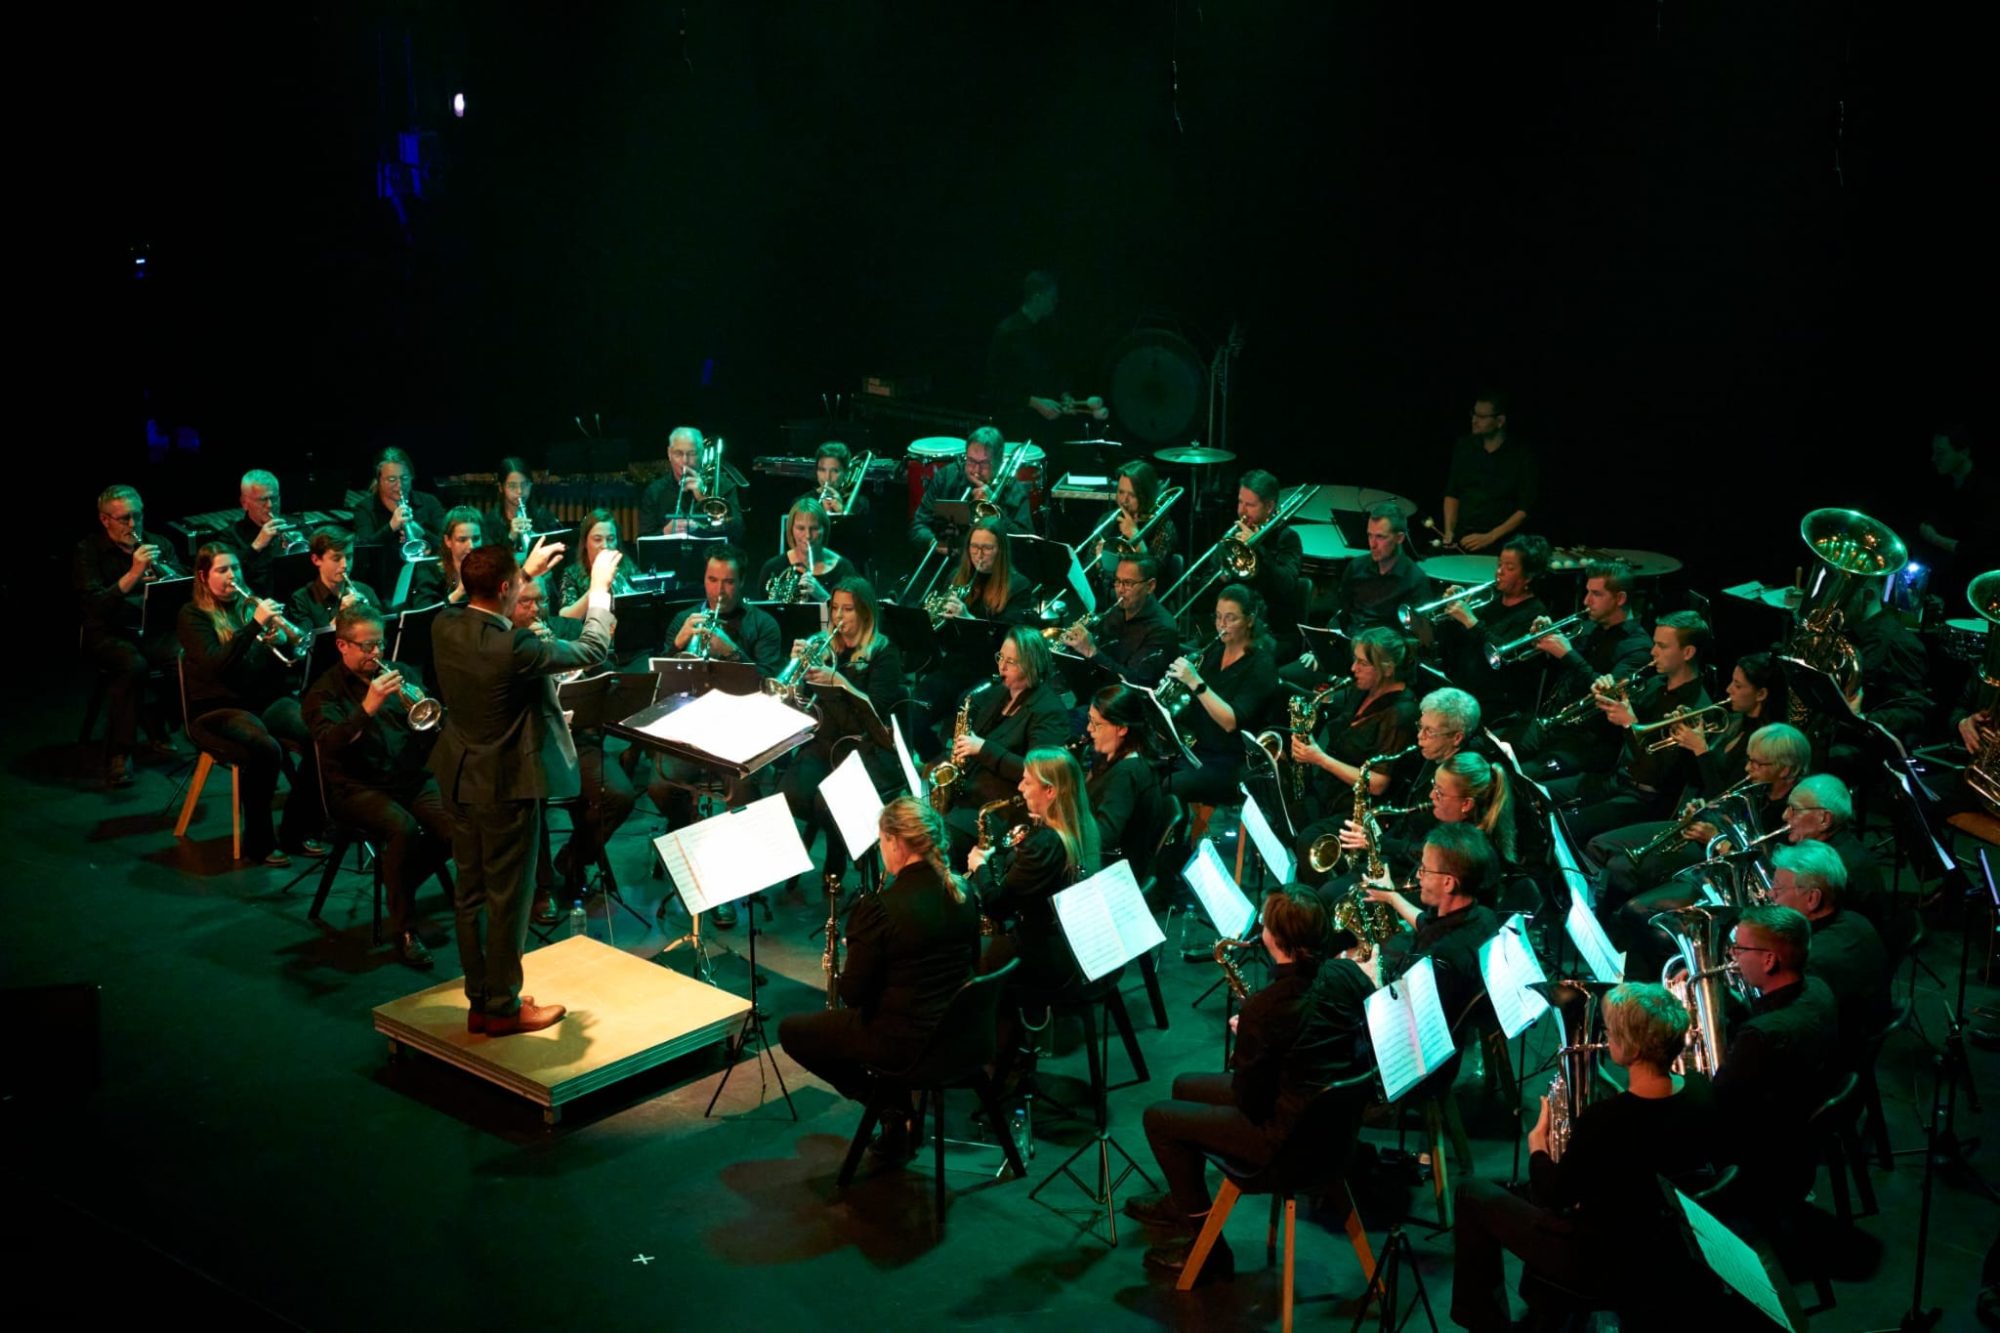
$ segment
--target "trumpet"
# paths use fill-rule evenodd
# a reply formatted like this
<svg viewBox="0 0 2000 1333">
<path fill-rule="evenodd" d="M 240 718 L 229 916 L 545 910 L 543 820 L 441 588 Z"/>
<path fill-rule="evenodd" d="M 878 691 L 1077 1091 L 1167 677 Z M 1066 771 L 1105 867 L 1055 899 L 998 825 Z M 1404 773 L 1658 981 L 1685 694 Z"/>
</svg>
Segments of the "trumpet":
<svg viewBox="0 0 2000 1333">
<path fill-rule="evenodd" d="M 1614 678 L 1610 687 L 1602 692 L 1594 688 L 1554 713 L 1537 720 L 1544 730 L 1581 724 L 1596 714 L 1599 700 L 1624 700 L 1628 698 L 1629 687 L 1647 668 L 1642 669 Z"/>
<path fill-rule="evenodd" d="M 827 668 L 832 659 L 834 642 L 837 634 L 837 626 L 814 635 L 795 651 L 776 676 L 764 682 L 765 692 L 774 695 L 789 695 L 797 702 L 803 703 L 805 677 L 813 670 Z"/>
<path fill-rule="evenodd" d="M 408 723 L 413 730 L 424 731 L 435 729 L 444 717 L 444 707 L 440 701 L 428 695 L 412 681 L 406 680 L 400 684 L 396 698 L 405 706 Z"/>
<path fill-rule="evenodd" d="M 1092 614 L 1086 613 L 1067 626 L 1051 626 L 1043 630 L 1044 637 L 1058 640 L 1067 646 L 1071 644 L 1074 636 L 1084 632 L 1094 632 L 1105 618 L 1103 614 Z"/>
<path fill-rule="evenodd" d="M 1543 639 L 1553 635 L 1564 634 L 1587 618 L 1587 612 L 1580 612 L 1553 623 L 1542 617 L 1537 618 L 1536 626 L 1527 633 L 1505 644 L 1489 647 L 1487 653 L 1489 665 L 1496 670 L 1509 664 L 1531 660 L 1539 649 L 1535 646 Z"/>
<path fill-rule="evenodd" d="M 155 556 L 146 566 L 141 576 L 142 582 L 149 583 L 186 577 L 171 561 L 168 554 L 168 548 L 160 543 L 148 542 L 141 536 L 140 543 L 155 546 Z"/>
<path fill-rule="evenodd" d="M 1489 581 L 1466 590 L 1456 585 L 1448 586 L 1443 595 L 1429 602 L 1417 605 L 1405 604 L 1398 608 L 1397 617 L 1399 624 L 1406 630 L 1416 629 L 1420 623 L 1429 621 L 1455 603 L 1461 604 L 1468 610 L 1479 609 L 1489 604 L 1497 595 L 1497 581 Z"/>
<path fill-rule="evenodd" d="M 1642 747 L 1649 752 L 1657 752 L 1672 748 L 1677 744 L 1671 729 L 1681 725 L 1687 725 L 1707 736 L 1719 735 L 1730 723 L 1731 705 L 1725 700 L 1698 707 L 1674 709 L 1660 719 L 1653 722 L 1634 725 L 1629 731 L 1635 737 L 1648 737 Z M 1651 739 L 1651 733 L 1667 729 L 1668 734 L 1657 739 Z M 1721 712 L 1724 716 L 1709 718 L 1704 715 Z"/>
<path fill-rule="evenodd" d="M 274 536 L 279 544 L 278 554 L 282 556 L 291 556 L 307 551 L 311 544 L 310 540 L 297 526 L 286 520 L 273 515 L 279 526 L 275 529 Z"/>
<path fill-rule="evenodd" d="M 711 624 L 714 612 L 706 608 L 697 614 L 702 615 L 702 622 L 695 627 L 687 651 L 688 656 L 697 660 L 710 660 L 713 650 L 713 631 Z"/>
<path fill-rule="evenodd" d="M 309 652 L 310 640 L 280 615 L 274 612 L 268 622 L 258 631 L 257 642 L 270 650 L 273 656 L 285 667 L 295 667 L 305 660 Z M 246 587 L 237 583 L 232 594 L 254 607 L 260 602 Z"/>
</svg>

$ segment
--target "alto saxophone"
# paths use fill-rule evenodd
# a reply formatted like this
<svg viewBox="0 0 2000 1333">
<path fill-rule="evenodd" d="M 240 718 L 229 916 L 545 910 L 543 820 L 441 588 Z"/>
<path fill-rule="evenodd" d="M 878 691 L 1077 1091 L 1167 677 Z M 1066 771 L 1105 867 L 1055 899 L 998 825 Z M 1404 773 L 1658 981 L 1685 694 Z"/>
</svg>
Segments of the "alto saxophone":
<svg viewBox="0 0 2000 1333">
<path fill-rule="evenodd" d="M 940 813 L 948 813 L 955 795 L 954 788 L 962 776 L 962 771 L 953 757 L 957 741 L 969 733 L 969 712 L 973 694 L 969 692 L 958 709 L 951 738 L 943 755 L 928 768 L 925 775 L 931 786 L 928 798 L 932 807 Z"/>
<path fill-rule="evenodd" d="M 1233 998 L 1240 1002 L 1249 996 L 1249 989 L 1240 971 L 1230 957 L 1231 952 L 1258 947 L 1262 942 L 1258 939 L 1244 939 L 1222 938 L 1217 940 L 1212 953 L 1213 960 L 1223 969 L 1226 982 Z"/>
<path fill-rule="evenodd" d="M 1025 824 L 1014 819 L 1017 813 L 1025 819 L 1025 801 L 1017 795 L 981 805 L 977 815 L 977 847 L 995 858 L 1012 850 L 1019 843 L 1017 832 L 1025 834 Z M 1003 933 L 1001 921 L 982 910 L 980 919 L 981 935 L 991 937 Z"/>
</svg>

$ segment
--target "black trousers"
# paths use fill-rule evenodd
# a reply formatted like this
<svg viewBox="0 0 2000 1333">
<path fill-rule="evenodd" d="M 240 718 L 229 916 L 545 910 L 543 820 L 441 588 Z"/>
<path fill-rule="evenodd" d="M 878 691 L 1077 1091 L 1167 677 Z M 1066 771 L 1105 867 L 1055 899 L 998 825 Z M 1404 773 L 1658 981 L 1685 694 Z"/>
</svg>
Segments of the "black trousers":
<svg viewBox="0 0 2000 1333">
<path fill-rule="evenodd" d="M 637 792 L 621 761 L 607 758 L 603 745 L 579 737 L 576 749 L 581 787 L 581 798 L 568 806 L 574 830 L 559 859 L 564 862 L 566 886 L 581 883 L 611 838 L 636 808 Z M 536 885 L 546 893 L 556 886 L 555 866 L 545 836 L 536 867 Z"/>
<path fill-rule="evenodd" d="M 1185 804 L 1233 805 L 1242 800 L 1238 788 L 1242 780 L 1243 761 L 1240 755 L 1220 755 L 1203 752 L 1198 755 L 1202 762 L 1200 768 L 1178 763 L 1168 780 L 1168 789 Z"/>
<path fill-rule="evenodd" d="M 278 845 L 294 849 L 323 830 L 324 818 L 317 763 L 298 699 L 285 696 L 258 713 L 240 708 L 211 709 L 188 719 L 189 737 L 202 749 L 240 769 L 244 858 L 260 861 Z M 286 741 L 301 755 L 280 827 L 274 831 L 271 810 L 280 773 L 284 769 Z"/>
<path fill-rule="evenodd" d="M 1568 1289 L 1593 1294 L 1595 1275 L 1574 1224 L 1565 1217 L 1520 1198 L 1493 1181 L 1473 1178 L 1461 1181 L 1456 1194 L 1454 1240 L 1454 1274 L 1450 1314 L 1454 1322 L 1477 1333 L 1509 1329 L 1510 1319 L 1505 1287 L 1504 1256 L 1511 1251 L 1528 1268 Z"/>
<path fill-rule="evenodd" d="M 1232 1078 L 1227 1073 L 1193 1073 L 1176 1076 L 1171 1099 L 1154 1103 L 1143 1114 L 1144 1131 L 1177 1207 L 1190 1216 L 1205 1213 L 1211 1205 L 1204 1151 L 1213 1151 L 1247 1167 L 1260 1167 L 1270 1162 L 1278 1145 L 1268 1130 L 1253 1123 L 1234 1103 Z"/>
<path fill-rule="evenodd" d="M 107 727 L 105 757 L 128 756 L 135 746 L 140 718 L 146 702 L 146 690 L 150 669 L 172 669 L 178 644 L 171 634 L 156 635 L 151 643 L 143 646 L 137 638 L 105 633 L 84 644 L 83 655 L 101 677 L 105 686 L 104 707 Z"/>
<path fill-rule="evenodd" d="M 421 781 L 394 791 L 380 788 L 330 786 L 328 806 L 337 820 L 362 832 L 379 849 L 391 932 L 397 934 L 407 931 L 417 890 L 450 857 L 453 827 L 435 779 L 425 775 Z"/>
<path fill-rule="evenodd" d="M 799 1012 L 785 1016 L 778 1025 L 779 1044 L 795 1062 L 836 1089 L 842 1096 L 859 1101 L 867 1095 L 866 1054 L 869 1045 L 866 1020 L 860 1011 L 843 1009 Z"/>
<path fill-rule="evenodd" d="M 541 843 L 541 801 L 533 800 L 461 804 L 446 795 L 443 806 L 452 822 L 452 852 L 456 865 L 455 934 L 470 1009 L 492 1016 L 510 1016 L 519 1010 L 524 949 L 531 903 L 528 880 Z"/>
</svg>

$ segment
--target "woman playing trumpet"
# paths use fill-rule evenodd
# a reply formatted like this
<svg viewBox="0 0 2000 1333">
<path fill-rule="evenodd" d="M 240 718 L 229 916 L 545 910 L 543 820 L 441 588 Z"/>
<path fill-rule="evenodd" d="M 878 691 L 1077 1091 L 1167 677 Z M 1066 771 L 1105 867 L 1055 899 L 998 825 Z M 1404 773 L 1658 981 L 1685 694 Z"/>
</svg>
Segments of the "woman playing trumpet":
<svg viewBox="0 0 2000 1333">
<path fill-rule="evenodd" d="M 945 588 L 944 614 L 949 617 L 981 619 L 1008 625 L 1019 625 L 1027 619 L 1032 605 L 1032 586 L 1013 571 L 1006 528 L 1003 519 L 991 517 L 978 520 L 969 532 L 963 556 Z"/>
<path fill-rule="evenodd" d="M 400 545 L 421 536 L 434 547 L 443 526 L 445 509 L 435 496 L 416 490 L 413 461 L 401 448 L 387 447 L 376 454 L 370 488 L 354 510 L 354 531 L 357 545 L 365 547 L 390 543 Z"/>
<path fill-rule="evenodd" d="M 795 501 L 786 518 L 786 550 L 763 563 L 755 582 L 756 596 L 782 602 L 827 602 L 830 597 L 830 590 L 859 574 L 852 561 L 822 544 L 829 529 L 828 513 L 817 499 L 808 498 Z"/>
<path fill-rule="evenodd" d="M 615 517 L 608 509 L 598 508 L 591 511 L 577 524 L 584 554 L 579 561 L 565 568 L 561 577 L 558 598 L 560 605 L 559 615 L 566 619 L 581 620 L 585 614 L 589 589 L 589 566 L 601 550 L 621 550 L 619 528 Z M 614 596 L 635 591 L 622 563 L 613 581 L 612 592 Z"/>
<path fill-rule="evenodd" d="M 289 865 L 288 852 L 320 857 L 326 850 L 318 841 L 323 809 L 310 739 L 290 674 L 270 649 L 279 645 L 289 652 L 304 651 L 304 635 L 283 619 L 276 601 L 256 597 L 238 583 L 238 558 L 232 547 L 211 543 L 198 550 L 191 599 L 181 610 L 176 628 L 181 648 L 189 736 L 202 750 L 239 769 L 244 860 L 274 866 Z M 299 766 L 280 830 L 273 831 L 271 807 L 287 744 L 300 752 Z"/>
<path fill-rule="evenodd" d="M 407 591 L 397 605 L 406 608 L 427 607 L 438 603 L 457 604 L 466 598 L 459 574 L 460 563 L 474 548 L 484 544 L 484 521 L 478 510 L 468 506 L 456 506 L 445 515 L 438 530 L 437 558 L 412 564 Z"/>
<path fill-rule="evenodd" d="M 509 542 L 522 554 L 532 546 L 535 535 L 554 531 L 558 523 L 548 511 L 532 503 L 535 481 L 526 461 L 518 457 L 508 457 L 501 460 L 497 473 L 498 505 L 485 516 L 483 530 L 492 540 Z"/>
</svg>

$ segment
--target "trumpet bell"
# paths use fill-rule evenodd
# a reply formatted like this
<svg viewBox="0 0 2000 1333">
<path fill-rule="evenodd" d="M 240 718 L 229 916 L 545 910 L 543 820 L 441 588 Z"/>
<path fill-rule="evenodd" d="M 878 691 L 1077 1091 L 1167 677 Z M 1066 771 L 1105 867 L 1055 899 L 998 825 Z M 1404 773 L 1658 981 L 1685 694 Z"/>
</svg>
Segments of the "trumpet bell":
<svg viewBox="0 0 2000 1333">
<path fill-rule="evenodd" d="M 435 729 L 441 722 L 444 712 L 443 705 L 437 699 L 427 696 L 413 702 L 408 709 L 408 723 L 413 730 L 424 731 Z"/>
</svg>

